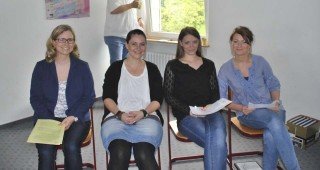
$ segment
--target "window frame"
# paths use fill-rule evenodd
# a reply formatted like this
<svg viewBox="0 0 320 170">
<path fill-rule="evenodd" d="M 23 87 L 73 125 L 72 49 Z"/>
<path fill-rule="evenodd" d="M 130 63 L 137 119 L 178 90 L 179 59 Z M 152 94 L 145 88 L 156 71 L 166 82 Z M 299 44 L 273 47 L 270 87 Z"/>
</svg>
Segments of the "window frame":
<svg viewBox="0 0 320 170">
<path fill-rule="evenodd" d="M 179 33 L 168 32 L 158 31 L 152 31 L 151 25 L 152 21 L 152 17 L 148 17 L 148 16 L 152 16 L 151 13 L 152 8 L 151 7 L 151 2 L 149 2 L 153 0 L 145 0 L 145 5 L 146 9 L 145 13 L 147 17 L 146 16 L 145 23 L 145 29 L 148 39 L 160 40 L 175 41 L 177 40 Z M 210 0 L 204 0 L 205 20 L 206 33 L 205 34 L 205 35 L 201 37 L 204 38 L 208 41 L 209 33 L 209 4 Z M 158 0 L 156 1 L 161 1 L 162 0 Z M 159 3 L 160 4 L 162 2 L 159 2 Z"/>
</svg>

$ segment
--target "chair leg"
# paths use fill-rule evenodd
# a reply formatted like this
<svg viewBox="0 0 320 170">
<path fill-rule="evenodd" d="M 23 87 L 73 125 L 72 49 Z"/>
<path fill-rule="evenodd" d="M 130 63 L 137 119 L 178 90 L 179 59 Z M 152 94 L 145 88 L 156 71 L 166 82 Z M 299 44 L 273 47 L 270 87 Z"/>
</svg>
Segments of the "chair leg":
<svg viewBox="0 0 320 170">
<path fill-rule="evenodd" d="M 231 134 L 232 136 L 231 131 L 231 113 L 228 109 L 227 113 L 227 117 L 228 121 L 227 120 L 228 124 L 228 141 L 229 153 L 228 158 L 229 166 L 230 170 L 233 170 L 232 161 L 233 163 L 232 158 L 232 143 Z"/>
<path fill-rule="evenodd" d="M 158 151 L 158 162 L 159 170 L 161 170 L 161 159 L 160 152 L 160 148 L 159 146 L 157 153 Z"/>
<path fill-rule="evenodd" d="M 167 126 L 168 142 L 168 146 L 169 162 L 169 170 L 172 170 L 172 163 L 171 159 L 172 161 L 171 156 L 172 156 L 171 153 L 171 142 L 170 133 L 170 129 L 169 125 L 170 126 L 169 124 L 170 120 L 169 115 L 170 117 L 169 110 L 170 112 L 169 108 L 170 110 L 168 103 L 167 106 L 167 125 L 169 126 Z"/>
</svg>

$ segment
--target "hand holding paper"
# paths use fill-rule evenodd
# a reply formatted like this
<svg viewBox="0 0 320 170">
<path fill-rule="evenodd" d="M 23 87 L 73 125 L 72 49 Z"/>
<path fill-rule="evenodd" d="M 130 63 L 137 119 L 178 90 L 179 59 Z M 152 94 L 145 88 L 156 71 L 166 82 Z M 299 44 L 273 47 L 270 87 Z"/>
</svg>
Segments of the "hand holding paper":
<svg viewBox="0 0 320 170">
<path fill-rule="evenodd" d="M 64 134 L 64 126 L 61 126 L 59 121 L 48 119 L 38 119 L 38 120 L 31 133 L 27 141 L 29 143 L 38 143 L 45 144 L 58 145 L 62 144 L 62 142 Z"/>
<path fill-rule="evenodd" d="M 254 109 L 265 108 L 273 110 L 277 104 L 278 106 L 278 108 L 283 110 L 284 109 L 282 105 L 282 102 L 280 100 L 276 100 L 271 103 L 269 104 L 254 104 L 249 102 L 248 106 L 250 109 Z"/>
<path fill-rule="evenodd" d="M 209 114 L 215 113 L 216 112 L 222 109 L 226 106 L 232 102 L 233 101 L 228 100 L 224 98 L 222 98 L 220 99 L 214 103 L 209 105 L 204 109 L 200 108 L 202 107 L 193 106 L 189 106 L 191 111 L 191 114 L 198 117 L 203 117 Z"/>
</svg>

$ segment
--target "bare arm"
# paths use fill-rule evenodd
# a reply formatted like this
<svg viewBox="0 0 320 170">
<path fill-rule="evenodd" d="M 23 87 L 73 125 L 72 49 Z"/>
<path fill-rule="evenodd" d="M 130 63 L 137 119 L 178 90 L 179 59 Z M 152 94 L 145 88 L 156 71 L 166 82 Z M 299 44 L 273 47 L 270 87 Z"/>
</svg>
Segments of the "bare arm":
<svg viewBox="0 0 320 170">
<path fill-rule="evenodd" d="M 280 96 L 280 91 L 272 91 L 271 93 L 271 97 L 272 99 L 275 103 L 274 108 L 270 110 L 274 110 L 272 111 L 277 112 L 280 110 L 280 100 L 279 102 Z"/>
<path fill-rule="evenodd" d="M 280 98 L 280 91 L 274 91 L 272 92 L 271 93 L 271 97 L 273 101 L 281 99 Z"/>
<path fill-rule="evenodd" d="M 147 114 L 152 113 L 158 109 L 160 108 L 160 103 L 157 101 L 153 101 L 143 110 L 146 110 Z M 144 115 L 143 111 L 132 111 L 128 113 L 132 116 L 133 116 L 133 122 L 131 123 L 134 123 L 140 120 L 144 117 Z"/>
<path fill-rule="evenodd" d="M 140 8 L 140 1 L 138 0 L 134 0 L 133 2 L 128 4 L 122 5 L 118 7 L 112 11 L 111 10 L 111 14 L 119 14 L 124 12 L 133 8 Z"/>
<path fill-rule="evenodd" d="M 115 115 L 120 114 L 122 115 L 118 115 L 120 118 L 120 120 L 127 124 L 131 124 L 135 122 L 134 117 L 133 115 L 130 115 L 130 113 L 126 113 L 124 112 L 120 113 L 117 111 L 120 111 L 117 105 L 112 99 L 108 98 L 107 97 L 104 101 L 104 104 L 110 112 L 114 113 Z"/>
</svg>

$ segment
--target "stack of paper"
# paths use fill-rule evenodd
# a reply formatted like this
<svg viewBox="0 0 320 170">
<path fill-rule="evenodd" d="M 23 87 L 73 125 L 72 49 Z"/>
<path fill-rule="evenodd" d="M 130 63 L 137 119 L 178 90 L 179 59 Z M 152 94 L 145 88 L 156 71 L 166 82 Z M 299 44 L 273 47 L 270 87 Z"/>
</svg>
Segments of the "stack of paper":
<svg viewBox="0 0 320 170">
<path fill-rule="evenodd" d="M 232 102 L 233 101 L 228 100 L 224 98 L 222 98 L 220 99 L 214 103 L 209 105 L 204 109 L 201 107 L 193 106 L 189 106 L 191 111 L 191 114 L 195 116 L 202 117 L 206 116 L 206 115 L 214 113 L 222 109 L 226 106 Z"/>
<path fill-rule="evenodd" d="M 262 170 L 261 166 L 256 162 L 238 162 L 240 163 L 235 163 L 235 167 L 236 165 L 237 170 Z"/>
<path fill-rule="evenodd" d="M 277 101 L 273 101 L 272 103 L 268 104 L 254 104 L 249 102 L 248 107 L 251 109 L 255 109 L 264 108 L 273 109 L 277 103 Z M 284 110 L 284 108 L 283 108 L 281 100 L 280 100 L 278 104 L 279 104 L 279 108 L 282 110 Z"/>
<path fill-rule="evenodd" d="M 38 143 L 45 144 L 58 145 L 62 144 L 62 142 L 64 134 L 64 126 L 61 126 L 59 121 L 48 119 L 38 119 L 36 124 L 33 129 L 27 141 L 29 143 Z"/>
</svg>

